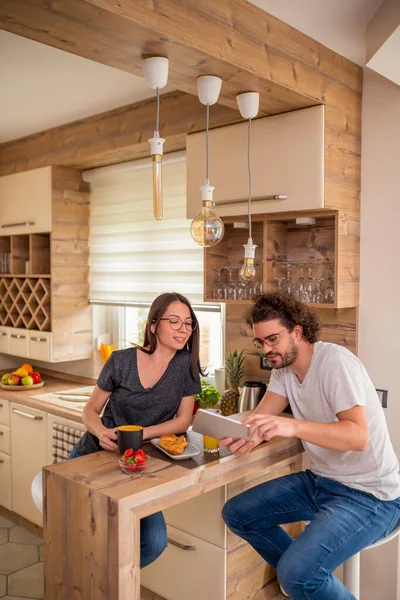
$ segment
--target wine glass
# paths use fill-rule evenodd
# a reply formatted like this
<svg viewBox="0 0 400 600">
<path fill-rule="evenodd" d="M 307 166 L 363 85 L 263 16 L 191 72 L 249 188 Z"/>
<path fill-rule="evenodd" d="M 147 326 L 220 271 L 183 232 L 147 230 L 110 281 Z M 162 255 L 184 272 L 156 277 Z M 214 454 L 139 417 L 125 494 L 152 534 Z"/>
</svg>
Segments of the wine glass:
<svg viewBox="0 0 400 600">
<path fill-rule="evenodd" d="M 329 264 L 328 267 L 328 277 L 326 285 L 324 292 L 324 301 L 328 303 L 334 303 L 334 268 L 333 264 Z"/>
<path fill-rule="evenodd" d="M 283 289 L 286 293 L 291 294 L 294 292 L 294 285 L 292 279 L 292 263 L 289 262 L 281 265 L 287 269 L 287 275 L 284 282 L 283 283 Z"/>
<path fill-rule="evenodd" d="M 227 281 L 224 285 L 224 298 L 227 300 L 235 300 L 236 298 L 236 289 L 235 284 L 233 280 L 233 273 L 235 269 L 235 267 L 231 266 L 226 266 L 225 269 L 227 271 L 228 277 Z"/>
<path fill-rule="evenodd" d="M 216 273 L 216 279 L 213 284 L 212 287 L 212 295 L 213 299 L 223 299 L 224 295 L 223 283 L 221 278 L 221 274 L 224 269 L 224 267 L 213 267 Z"/>
<path fill-rule="evenodd" d="M 303 302 L 307 302 L 309 303 L 313 302 L 314 294 L 314 280 L 312 276 L 312 273 L 313 267 L 312 263 L 308 263 L 308 279 L 306 280 L 304 289 L 303 294 Z"/>
<path fill-rule="evenodd" d="M 275 277 L 274 279 L 277 283 L 277 292 L 281 292 L 284 291 L 283 288 L 283 282 L 284 282 L 286 278 L 284 277 Z"/>
<path fill-rule="evenodd" d="M 303 263 L 299 263 L 299 277 L 295 285 L 294 290 L 295 297 L 299 300 L 302 301 L 304 300 L 304 296 L 305 288 L 306 283 L 304 277 L 304 265 Z"/>
<path fill-rule="evenodd" d="M 323 294 L 321 290 L 321 282 L 325 279 L 321 278 L 314 278 L 316 289 L 313 299 L 314 303 L 322 303 L 324 302 L 324 298 Z"/>
</svg>

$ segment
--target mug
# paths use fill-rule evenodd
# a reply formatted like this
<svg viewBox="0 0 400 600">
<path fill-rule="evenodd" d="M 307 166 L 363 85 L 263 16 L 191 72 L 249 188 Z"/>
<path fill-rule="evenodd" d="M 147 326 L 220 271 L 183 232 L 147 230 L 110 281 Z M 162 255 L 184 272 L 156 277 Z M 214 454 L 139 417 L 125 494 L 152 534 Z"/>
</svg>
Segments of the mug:
<svg viewBox="0 0 400 600">
<path fill-rule="evenodd" d="M 134 452 L 138 450 L 142 447 L 143 439 L 143 427 L 135 425 L 126 425 L 117 427 L 117 443 L 119 451 L 122 455 L 127 449 L 131 448 Z"/>
</svg>

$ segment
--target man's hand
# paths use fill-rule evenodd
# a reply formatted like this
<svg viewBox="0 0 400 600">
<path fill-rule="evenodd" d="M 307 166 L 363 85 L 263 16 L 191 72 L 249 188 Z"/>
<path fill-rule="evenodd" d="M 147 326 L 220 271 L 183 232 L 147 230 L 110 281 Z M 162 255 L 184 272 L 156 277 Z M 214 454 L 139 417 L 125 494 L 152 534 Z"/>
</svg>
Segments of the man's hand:
<svg viewBox="0 0 400 600">
<path fill-rule="evenodd" d="M 117 451 L 117 444 L 113 440 L 117 440 L 117 433 L 116 435 L 117 428 L 109 429 L 105 428 L 99 435 L 99 443 L 101 447 L 105 450 L 112 451 Z"/>
<path fill-rule="evenodd" d="M 245 439 L 236 440 L 234 443 L 233 438 L 225 438 L 220 441 L 220 446 L 224 447 L 228 447 L 229 451 L 233 454 L 239 457 L 249 455 L 249 454 L 253 448 L 261 444 L 263 440 L 259 438 L 255 433 L 251 441 L 247 441 L 247 443 Z"/>
<path fill-rule="evenodd" d="M 292 437 L 296 437 L 296 420 L 278 416 L 261 414 L 252 414 L 243 421 L 242 425 L 250 424 L 251 426 L 249 431 L 249 435 L 253 434 L 263 441 L 268 441 L 277 436 L 287 438 Z"/>
</svg>

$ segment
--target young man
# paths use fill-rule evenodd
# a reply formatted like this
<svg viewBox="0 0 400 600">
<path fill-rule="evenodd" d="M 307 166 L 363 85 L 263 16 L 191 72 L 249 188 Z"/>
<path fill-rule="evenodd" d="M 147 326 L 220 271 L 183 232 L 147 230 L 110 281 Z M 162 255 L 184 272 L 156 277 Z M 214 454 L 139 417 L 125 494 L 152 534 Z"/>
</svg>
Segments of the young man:
<svg viewBox="0 0 400 600">
<path fill-rule="evenodd" d="M 265 353 L 273 368 L 267 393 L 255 411 L 243 422 L 251 424 L 252 441 L 226 439 L 223 443 L 238 456 L 246 455 L 256 446 L 277 436 L 300 438 L 310 459 L 310 469 L 272 480 L 249 490 L 229 500 L 223 510 L 224 521 L 233 532 L 249 542 L 266 561 L 276 569 L 280 585 L 292 600 L 350 600 L 355 598 L 332 573 L 340 565 L 363 548 L 390 534 L 400 519 L 400 488 L 399 465 L 390 441 L 383 411 L 375 389 L 362 363 L 350 351 L 339 345 L 317 341 L 320 327 L 317 317 L 308 307 L 295 299 L 281 294 L 263 294 L 257 298 L 249 314 L 255 337 L 252 343 Z M 303 520 L 311 522 L 295 541 L 279 525 Z M 279 416 L 289 402 L 295 419 Z"/>
</svg>

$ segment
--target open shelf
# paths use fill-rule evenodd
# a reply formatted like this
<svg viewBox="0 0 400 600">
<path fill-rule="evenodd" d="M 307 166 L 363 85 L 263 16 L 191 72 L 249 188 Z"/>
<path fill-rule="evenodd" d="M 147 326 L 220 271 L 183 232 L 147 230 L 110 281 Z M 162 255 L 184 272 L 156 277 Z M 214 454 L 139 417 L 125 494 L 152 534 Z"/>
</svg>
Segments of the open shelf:
<svg viewBox="0 0 400 600">
<path fill-rule="evenodd" d="M 252 233 L 253 243 L 257 245 L 255 259 L 257 273 L 253 290 L 247 285 L 248 292 L 242 297 L 243 291 L 238 292 L 240 287 L 239 270 L 243 263 L 244 253 L 243 245 L 247 242 L 249 232 L 248 228 L 239 228 L 234 224 L 247 221 L 247 217 L 224 218 L 225 232 L 223 240 L 216 246 L 205 249 L 205 300 L 230 304 L 250 302 L 253 295 L 261 291 L 278 291 L 280 277 L 284 292 L 287 285 L 288 273 L 291 273 L 293 292 L 297 297 L 311 306 L 320 309 L 337 307 L 336 299 L 338 290 L 337 273 L 337 237 L 338 233 L 337 212 L 313 211 L 312 215 L 316 223 L 308 225 L 300 225 L 295 222 L 300 213 L 257 215 L 252 223 Z M 305 282 L 310 284 L 310 294 L 300 293 L 295 287 L 299 280 L 302 271 Z M 226 291 L 232 280 L 235 288 L 233 292 Z M 317 302 L 315 296 L 320 287 L 321 293 Z M 219 270 L 221 283 L 216 285 Z M 230 292 L 235 298 L 229 297 Z"/>
</svg>

